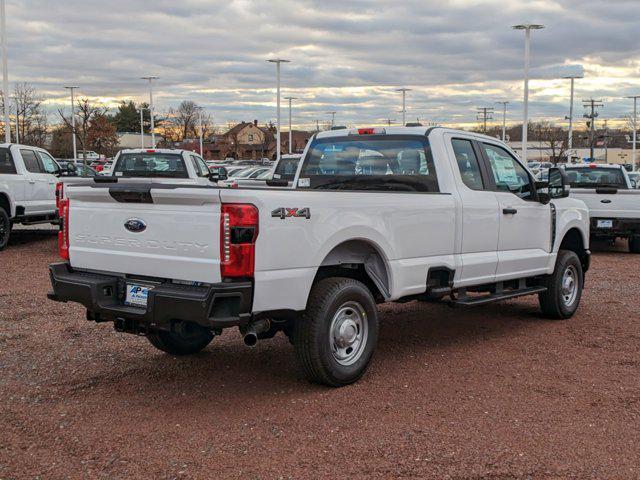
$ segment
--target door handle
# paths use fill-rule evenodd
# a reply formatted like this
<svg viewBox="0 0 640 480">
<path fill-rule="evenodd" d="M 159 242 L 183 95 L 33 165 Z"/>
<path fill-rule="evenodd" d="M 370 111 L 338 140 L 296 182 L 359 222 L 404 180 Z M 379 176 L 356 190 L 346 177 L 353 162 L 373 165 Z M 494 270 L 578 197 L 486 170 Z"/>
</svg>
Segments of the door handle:
<svg viewBox="0 0 640 480">
<path fill-rule="evenodd" d="M 34 184 L 37 182 L 33 179 L 29 179 L 28 181 L 30 184 Z"/>
<path fill-rule="evenodd" d="M 513 208 L 504 208 L 502 212 L 506 215 L 508 214 L 512 215 L 517 214 L 517 209 Z"/>
<path fill-rule="evenodd" d="M 607 199 L 603 199 L 602 201 L 601 199 L 601 203 L 606 204 L 610 204 L 611 202 L 611 200 Z"/>
</svg>

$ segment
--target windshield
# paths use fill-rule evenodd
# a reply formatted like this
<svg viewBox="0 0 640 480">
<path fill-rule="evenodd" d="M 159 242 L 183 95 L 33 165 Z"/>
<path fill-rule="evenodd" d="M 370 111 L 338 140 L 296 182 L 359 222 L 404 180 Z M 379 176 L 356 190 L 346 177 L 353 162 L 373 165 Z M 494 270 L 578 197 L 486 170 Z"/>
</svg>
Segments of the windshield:
<svg viewBox="0 0 640 480">
<path fill-rule="evenodd" d="M 120 155 L 114 170 L 113 175 L 117 176 L 132 177 L 158 177 L 181 178 L 188 178 L 188 174 L 181 154 L 177 154 L 153 152 L 142 152 L 138 153 L 125 153 Z"/>
<path fill-rule="evenodd" d="M 567 177 L 572 188 L 587 188 L 610 187 L 614 187 L 623 189 L 627 187 L 622 171 L 618 169 L 606 168 L 597 168 L 586 167 L 582 168 L 572 168 L 566 170 Z"/>
<path fill-rule="evenodd" d="M 337 137 L 314 140 L 306 156 L 300 175 L 300 184 L 314 188 L 349 190 L 398 191 L 439 192 L 438 183 L 428 141 L 425 137 L 372 135 L 368 136 L 350 135 L 346 137 Z"/>
<path fill-rule="evenodd" d="M 298 158 L 282 158 L 278 163 L 273 175 L 273 179 L 278 179 L 290 181 L 294 179 L 298 166 L 300 159 Z"/>
</svg>

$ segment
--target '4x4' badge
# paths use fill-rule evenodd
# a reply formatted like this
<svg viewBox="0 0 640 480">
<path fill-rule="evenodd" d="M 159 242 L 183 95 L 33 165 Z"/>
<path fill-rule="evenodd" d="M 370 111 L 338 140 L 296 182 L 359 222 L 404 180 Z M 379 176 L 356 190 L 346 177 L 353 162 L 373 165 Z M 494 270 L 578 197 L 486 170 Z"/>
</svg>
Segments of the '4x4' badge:
<svg viewBox="0 0 640 480">
<path fill-rule="evenodd" d="M 282 219 L 293 217 L 299 217 L 303 218 L 310 219 L 310 208 L 286 208 L 282 207 L 276 209 L 271 212 L 271 216 Z"/>
</svg>

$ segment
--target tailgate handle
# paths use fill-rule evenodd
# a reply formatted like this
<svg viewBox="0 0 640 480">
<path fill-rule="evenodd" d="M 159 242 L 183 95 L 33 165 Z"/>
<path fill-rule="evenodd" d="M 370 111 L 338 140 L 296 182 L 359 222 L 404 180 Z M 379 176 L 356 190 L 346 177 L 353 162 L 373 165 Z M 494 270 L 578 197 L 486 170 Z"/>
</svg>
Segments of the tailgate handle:
<svg viewBox="0 0 640 480">
<path fill-rule="evenodd" d="M 601 199 L 601 203 L 606 204 L 610 204 L 611 202 L 611 200 L 607 199 L 603 199 L 602 201 Z"/>
<path fill-rule="evenodd" d="M 150 188 L 140 188 L 120 189 L 110 188 L 109 191 L 110 196 L 119 203 L 153 203 L 153 199 L 151 195 Z"/>
</svg>

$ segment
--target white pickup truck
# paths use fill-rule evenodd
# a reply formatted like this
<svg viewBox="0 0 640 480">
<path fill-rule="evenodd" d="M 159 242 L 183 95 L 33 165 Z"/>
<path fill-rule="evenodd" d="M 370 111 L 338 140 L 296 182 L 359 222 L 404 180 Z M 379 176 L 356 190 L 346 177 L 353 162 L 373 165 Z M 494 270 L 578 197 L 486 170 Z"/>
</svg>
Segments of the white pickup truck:
<svg viewBox="0 0 640 480">
<path fill-rule="evenodd" d="M 166 149 L 126 149 L 119 152 L 113 160 L 113 164 L 105 175 L 136 182 L 149 183 L 165 183 L 210 185 L 211 177 L 209 168 L 199 154 L 188 150 Z"/>
<path fill-rule="evenodd" d="M 620 238 L 628 239 L 629 249 L 631 253 L 640 253 L 640 191 L 634 188 L 625 169 L 618 165 L 588 164 L 590 165 L 569 165 L 565 167 L 571 188 L 571 197 L 584 201 L 589 209 L 591 225 L 590 231 L 593 238 L 614 240 Z"/>
<path fill-rule="evenodd" d="M 50 265 L 51 300 L 79 302 L 87 308 L 87 319 L 114 323 L 116 330 L 145 335 L 155 347 L 172 354 L 192 354 L 202 349 L 226 327 L 239 326 L 248 346 L 282 331 L 290 338 L 304 372 L 313 381 L 333 386 L 347 385 L 361 377 L 372 357 L 378 334 L 377 303 L 414 300 L 447 301 L 454 306 L 472 306 L 525 295 L 538 295 L 544 316 L 561 319 L 571 317 L 578 307 L 590 258 L 588 210 L 583 202 L 569 198 L 563 170 L 550 169 L 550 185 L 537 182 L 508 147 L 493 138 L 444 128 L 392 127 L 321 132 L 311 139 L 295 175 L 293 188 L 225 189 L 211 185 L 133 184 L 127 181 L 73 185 L 67 188 L 61 207 L 60 254 L 66 261 Z"/>
<path fill-rule="evenodd" d="M 57 222 L 56 196 L 55 196 L 57 177 L 60 173 L 60 167 L 50 154 L 46 150 L 32 146 L 2 143 L 0 147 L 0 251 L 8 244 L 13 225 L 19 223 L 27 225 L 42 223 Z"/>
</svg>

